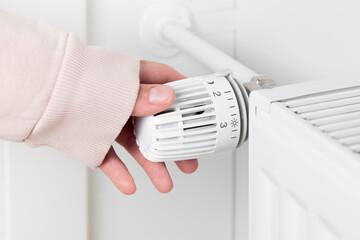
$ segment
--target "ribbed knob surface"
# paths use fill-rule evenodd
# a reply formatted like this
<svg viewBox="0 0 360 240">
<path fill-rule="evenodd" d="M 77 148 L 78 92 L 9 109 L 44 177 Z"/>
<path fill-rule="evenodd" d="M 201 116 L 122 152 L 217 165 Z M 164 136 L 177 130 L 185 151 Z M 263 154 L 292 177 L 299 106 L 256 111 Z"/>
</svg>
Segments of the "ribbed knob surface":
<svg viewBox="0 0 360 240">
<path fill-rule="evenodd" d="M 208 75 L 206 76 L 184 79 L 166 84 L 173 87 L 176 94 L 175 100 L 171 107 L 164 111 L 153 116 L 142 117 L 135 119 L 135 133 L 138 145 L 143 155 L 151 161 L 172 161 L 190 159 L 223 151 L 235 149 L 240 140 L 242 119 L 241 112 L 236 95 L 229 81 L 223 76 Z"/>
</svg>

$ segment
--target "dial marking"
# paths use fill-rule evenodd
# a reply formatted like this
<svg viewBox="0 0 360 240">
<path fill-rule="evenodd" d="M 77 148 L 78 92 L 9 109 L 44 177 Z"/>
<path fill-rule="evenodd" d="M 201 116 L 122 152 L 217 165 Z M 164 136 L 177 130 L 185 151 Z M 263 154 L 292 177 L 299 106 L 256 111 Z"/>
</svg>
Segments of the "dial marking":
<svg viewBox="0 0 360 240">
<path fill-rule="evenodd" d="M 230 106 L 230 108 L 234 108 L 236 106 Z"/>
<path fill-rule="evenodd" d="M 223 93 L 231 93 L 231 91 L 226 91 Z"/>
<path fill-rule="evenodd" d="M 236 116 L 238 114 L 231 114 L 231 116 Z"/>
<path fill-rule="evenodd" d="M 221 96 L 221 92 L 219 91 L 215 91 L 217 92 L 213 92 L 214 97 Z"/>
<path fill-rule="evenodd" d="M 231 139 L 236 139 L 238 137 L 234 136 L 236 137 L 231 137 Z"/>
<path fill-rule="evenodd" d="M 231 127 L 235 128 L 236 127 L 240 124 L 239 123 L 238 119 L 234 118 L 233 118 L 230 123 Z"/>
<path fill-rule="evenodd" d="M 233 100 L 233 98 L 229 98 L 226 100 Z"/>
</svg>

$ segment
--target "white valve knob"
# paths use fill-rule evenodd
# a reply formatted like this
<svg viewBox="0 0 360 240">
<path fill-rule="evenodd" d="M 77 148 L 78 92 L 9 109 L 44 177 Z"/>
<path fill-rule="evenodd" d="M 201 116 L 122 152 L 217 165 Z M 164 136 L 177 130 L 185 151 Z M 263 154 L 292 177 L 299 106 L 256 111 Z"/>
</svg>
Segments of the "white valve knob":
<svg viewBox="0 0 360 240">
<path fill-rule="evenodd" d="M 233 150 L 244 142 L 247 136 L 247 94 L 243 85 L 235 81 L 229 71 L 225 71 L 214 74 L 198 77 L 194 77 L 165 84 L 173 87 L 176 95 L 174 103 L 166 110 L 152 116 L 140 117 L 136 118 L 134 123 L 135 127 L 134 129 L 137 143 L 143 155 L 151 161 L 160 162 L 191 159 L 220 152 L 229 151 Z"/>
</svg>

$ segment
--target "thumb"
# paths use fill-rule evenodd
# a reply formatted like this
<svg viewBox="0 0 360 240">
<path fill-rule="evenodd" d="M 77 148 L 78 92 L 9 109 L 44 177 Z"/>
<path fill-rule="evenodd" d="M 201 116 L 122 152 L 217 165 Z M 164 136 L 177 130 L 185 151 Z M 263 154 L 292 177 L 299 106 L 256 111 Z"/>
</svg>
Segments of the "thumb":
<svg viewBox="0 0 360 240">
<path fill-rule="evenodd" d="M 134 116 L 143 116 L 152 115 L 162 111 L 170 107 L 175 97 L 175 93 L 173 89 L 169 86 L 158 84 L 141 84 L 140 87 L 137 100 L 136 101 L 135 106 L 131 115 Z"/>
</svg>

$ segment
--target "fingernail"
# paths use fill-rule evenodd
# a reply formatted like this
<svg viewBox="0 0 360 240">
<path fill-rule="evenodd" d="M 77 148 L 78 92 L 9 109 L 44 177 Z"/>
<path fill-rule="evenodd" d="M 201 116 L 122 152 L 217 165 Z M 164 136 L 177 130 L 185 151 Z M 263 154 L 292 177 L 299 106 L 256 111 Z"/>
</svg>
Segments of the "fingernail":
<svg viewBox="0 0 360 240">
<path fill-rule="evenodd" d="M 149 100 L 150 104 L 160 105 L 161 104 L 165 104 L 170 102 L 172 98 L 173 92 L 172 88 L 168 86 L 163 85 L 159 85 L 151 88 L 149 94 Z"/>
</svg>

